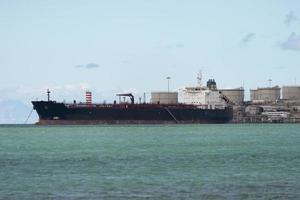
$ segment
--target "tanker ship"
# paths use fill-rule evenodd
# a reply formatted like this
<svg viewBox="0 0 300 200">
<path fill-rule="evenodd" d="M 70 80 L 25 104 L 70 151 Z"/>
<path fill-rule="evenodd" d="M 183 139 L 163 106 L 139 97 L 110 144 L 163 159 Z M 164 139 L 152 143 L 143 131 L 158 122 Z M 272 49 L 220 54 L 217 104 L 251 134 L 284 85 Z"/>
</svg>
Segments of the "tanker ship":
<svg viewBox="0 0 300 200">
<path fill-rule="evenodd" d="M 119 98 L 119 102 L 115 101 L 112 103 L 92 103 L 92 93 L 89 91 L 86 92 L 86 103 L 76 103 L 75 99 L 73 103 L 57 102 L 50 99 L 50 91 L 47 89 L 48 101 L 32 101 L 33 107 L 38 114 L 39 118 L 37 124 L 44 125 L 53 125 L 62 124 L 66 125 L 89 124 L 161 124 L 176 123 L 180 124 L 193 123 L 227 123 L 231 121 L 233 116 L 233 110 L 227 97 L 217 90 L 216 82 L 211 78 L 203 88 L 201 85 L 201 79 L 198 75 L 198 85 L 194 87 L 186 87 L 180 91 L 183 100 L 178 101 L 178 92 L 151 92 L 151 99 L 150 103 L 142 102 L 140 97 L 137 104 L 134 97 L 131 93 L 116 94 Z"/>
</svg>

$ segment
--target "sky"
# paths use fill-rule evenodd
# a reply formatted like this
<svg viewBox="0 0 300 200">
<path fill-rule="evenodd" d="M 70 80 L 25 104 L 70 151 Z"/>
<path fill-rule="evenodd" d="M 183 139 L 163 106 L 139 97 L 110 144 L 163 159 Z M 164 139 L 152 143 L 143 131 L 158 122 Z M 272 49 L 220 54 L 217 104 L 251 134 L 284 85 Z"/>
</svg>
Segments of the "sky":
<svg viewBox="0 0 300 200">
<path fill-rule="evenodd" d="M 23 123 L 32 108 L 29 101 L 37 99 L 46 99 L 46 89 L 50 88 L 52 98 L 58 101 L 84 100 L 84 90 L 93 91 L 93 100 L 97 102 L 113 101 L 117 92 L 133 92 L 137 97 L 146 92 L 167 90 L 167 76 L 171 76 L 170 87 L 173 90 L 196 84 L 197 71 L 202 70 L 204 85 L 207 79 L 214 78 L 219 88 L 235 88 L 244 86 L 247 100 L 250 88 L 269 86 L 268 80 L 272 79 L 271 85 L 289 85 L 300 84 L 300 0 L 294 0 L 184 0 L 81 0 L 19 0 L 0 0 L 0 123 Z M 37 117 L 35 112 L 30 118 L 30 122 L 36 121 Z"/>
</svg>

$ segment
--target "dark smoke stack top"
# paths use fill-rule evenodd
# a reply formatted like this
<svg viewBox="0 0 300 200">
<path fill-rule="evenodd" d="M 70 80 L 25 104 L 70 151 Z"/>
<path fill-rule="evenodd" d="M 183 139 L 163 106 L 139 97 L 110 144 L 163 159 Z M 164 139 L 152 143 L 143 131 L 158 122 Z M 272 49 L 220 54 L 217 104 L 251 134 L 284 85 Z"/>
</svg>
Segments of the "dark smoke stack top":
<svg viewBox="0 0 300 200">
<path fill-rule="evenodd" d="M 207 82 L 207 87 L 211 90 L 216 90 L 217 88 L 217 87 L 216 83 L 214 79 L 209 79 Z"/>
</svg>

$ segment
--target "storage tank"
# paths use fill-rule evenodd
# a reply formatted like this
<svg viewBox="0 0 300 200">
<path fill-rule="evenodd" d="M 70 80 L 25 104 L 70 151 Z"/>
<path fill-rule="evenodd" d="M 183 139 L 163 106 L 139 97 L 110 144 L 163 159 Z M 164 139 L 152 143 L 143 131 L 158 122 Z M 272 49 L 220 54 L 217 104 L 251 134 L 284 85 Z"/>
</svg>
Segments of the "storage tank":
<svg viewBox="0 0 300 200">
<path fill-rule="evenodd" d="M 250 90 L 250 95 L 251 101 L 262 100 L 268 102 L 274 102 L 280 99 L 280 95 L 281 89 L 279 86 L 274 86 L 276 87 L 257 88 L 256 90 Z"/>
<path fill-rule="evenodd" d="M 300 86 L 283 86 L 282 89 L 282 99 L 289 100 L 300 100 Z"/>
<path fill-rule="evenodd" d="M 242 88 L 228 89 L 220 89 L 219 91 L 223 92 L 221 93 L 223 94 L 232 102 L 236 105 L 240 105 L 243 104 L 244 100 L 244 88 L 240 87 Z"/>
<path fill-rule="evenodd" d="M 258 100 L 258 90 L 254 89 L 251 89 L 250 92 L 250 100 L 253 101 Z"/>
<path fill-rule="evenodd" d="M 177 104 L 178 102 L 178 92 L 151 92 L 151 103 L 160 104 Z"/>
</svg>

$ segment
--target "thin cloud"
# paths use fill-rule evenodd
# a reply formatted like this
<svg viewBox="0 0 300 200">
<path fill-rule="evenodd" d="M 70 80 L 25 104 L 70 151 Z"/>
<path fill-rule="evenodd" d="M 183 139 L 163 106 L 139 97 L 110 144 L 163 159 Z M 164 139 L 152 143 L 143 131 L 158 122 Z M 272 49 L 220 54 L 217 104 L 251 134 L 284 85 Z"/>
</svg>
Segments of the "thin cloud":
<svg viewBox="0 0 300 200">
<path fill-rule="evenodd" d="M 287 14 L 285 18 L 284 23 L 286 26 L 289 26 L 293 23 L 299 20 L 297 16 L 296 17 L 292 11 L 289 11 L 291 12 Z"/>
<path fill-rule="evenodd" d="M 121 63 L 124 64 L 130 64 L 130 61 L 128 60 L 122 60 Z"/>
<path fill-rule="evenodd" d="M 172 44 L 166 45 L 166 48 L 183 48 L 186 46 L 182 43 L 175 43 L 177 44 Z"/>
<path fill-rule="evenodd" d="M 287 50 L 300 51 L 300 35 L 298 35 L 294 32 L 292 32 L 285 42 L 281 43 L 280 45 L 283 50 Z"/>
<path fill-rule="evenodd" d="M 240 42 L 240 47 L 245 47 L 249 42 L 250 44 L 251 40 L 252 42 L 255 36 L 255 33 L 250 33 L 246 35 L 245 35 Z"/>
<path fill-rule="evenodd" d="M 90 63 L 86 64 L 82 64 L 74 66 L 77 68 L 80 68 L 91 69 L 100 67 L 98 64 L 94 63 Z"/>
<path fill-rule="evenodd" d="M 184 44 L 178 43 L 180 44 L 176 44 L 175 47 L 178 48 L 184 48 L 186 46 Z"/>
</svg>

